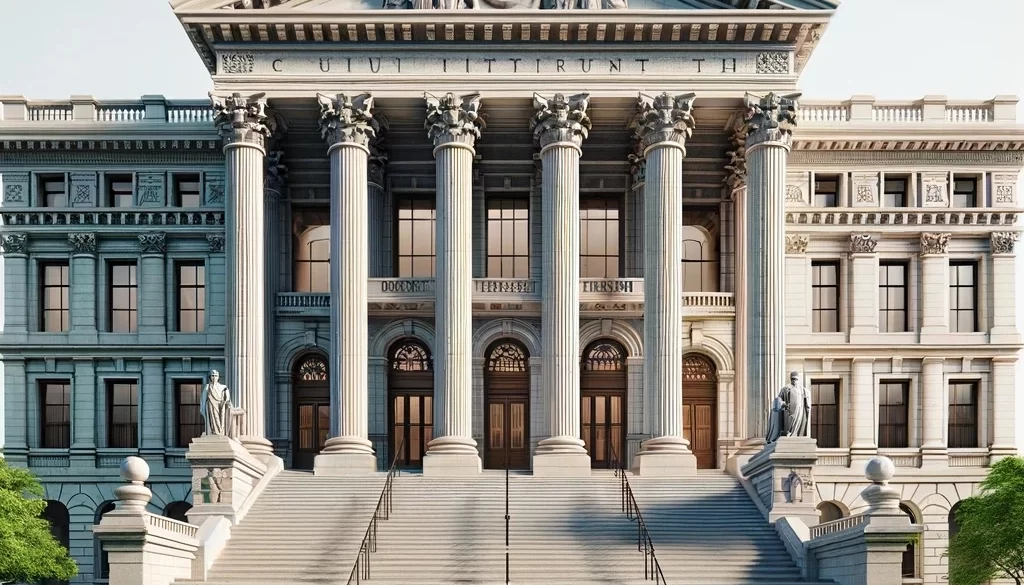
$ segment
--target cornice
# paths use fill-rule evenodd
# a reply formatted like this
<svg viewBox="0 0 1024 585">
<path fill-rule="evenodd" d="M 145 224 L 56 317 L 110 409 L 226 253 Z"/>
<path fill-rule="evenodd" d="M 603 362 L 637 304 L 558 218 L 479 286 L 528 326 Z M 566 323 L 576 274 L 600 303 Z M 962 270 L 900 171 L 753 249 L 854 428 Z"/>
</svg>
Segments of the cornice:
<svg viewBox="0 0 1024 585">
<path fill-rule="evenodd" d="M 4 121 L 0 126 L 0 141 L 7 142 L 45 141 L 70 142 L 122 142 L 126 141 L 157 142 L 182 142 L 221 141 L 215 128 L 210 122 L 184 124 L 140 123 L 126 123 L 122 124 L 99 122 L 66 122 Z"/>
<path fill-rule="evenodd" d="M 843 150 L 817 150 L 803 149 L 791 151 L 788 161 L 790 168 L 806 165 L 833 164 L 868 164 L 874 166 L 918 164 L 954 165 L 973 164 L 993 164 L 1019 166 L 1024 165 L 1024 151 L 998 150 L 949 151 L 929 150 L 861 150 L 857 151 Z"/>
<path fill-rule="evenodd" d="M 1013 123 L 951 124 L 901 124 L 886 125 L 872 124 L 832 126 L 801 126 L 793 134 L 793 152 L 804 150 L 876 150 L 929 151 L 1024 151 L 1024 126 Z"/>
</svg>

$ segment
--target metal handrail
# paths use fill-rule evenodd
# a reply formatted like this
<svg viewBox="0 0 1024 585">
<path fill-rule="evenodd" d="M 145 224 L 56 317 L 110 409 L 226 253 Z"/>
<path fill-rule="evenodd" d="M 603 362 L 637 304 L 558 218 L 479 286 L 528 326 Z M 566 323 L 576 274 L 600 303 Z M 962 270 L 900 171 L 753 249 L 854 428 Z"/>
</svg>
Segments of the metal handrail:
<svg viewBox="0 0 1024 585">
<path fill-rule="evenodd" d="M 377 528 L 378 522 L 388 520 L 393 507 L 393 479 L 402 472 L 397 464 L 403 449 L 405 440 L 404 436 L 395 451 L 392 462 L 386 477 L 385 482 L 372 518 L 369 523 L 360 546 L 354 565 L 347 583 L 359 585 L 363 579 L 370 579 L 370 554 L 377 551 Z"/>
<path fill-rule="evenodd" d="M 637 522 L 637 540 L 638 552 L 644 553 L 644 581 L 653 580 L 656 585 L 668 585 L 655 554 L 654 545 L 628 481 L 625 469 L 620 466 L 619 459 L 610 440 L 608 445 L 615 476 L 620 478 L 620 493 L 621 509 L 628 520 Z"/>
<path fill-rule="evenodd" d="M 506 585 L 510 584 L 510 524 L 509 501 L 509 466 L 508 455 L 506 451 L 505 462 L 505 517 L 505 581 Z"/>
</svg>

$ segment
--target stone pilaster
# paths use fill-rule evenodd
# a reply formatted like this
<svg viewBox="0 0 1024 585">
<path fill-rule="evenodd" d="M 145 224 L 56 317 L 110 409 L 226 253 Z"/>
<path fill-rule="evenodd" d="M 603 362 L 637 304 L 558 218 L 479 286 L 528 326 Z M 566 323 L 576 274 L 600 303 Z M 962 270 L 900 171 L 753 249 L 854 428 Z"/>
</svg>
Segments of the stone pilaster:
<svg viewBox="0 0 1024 585">
<path fill-rule="evenodd" d="M 1014 356 L 992 358 L 993 416 L 993 440 L 990 448 L 991 464 L 1003 458 L 1017 455 L 1015 414 L 1017 365 L 1018 359 Z"/>
<path fill-rule="evenodd" d="M 949 265 L 947 252 L 951 234 L 947 233 L 926 233 L 921 234 L 920 248 L 921 278 L 921 305 L 922 323 L 920 333 L 922 343 L 927 336 L 949 334 Z"/>
<path fill-rule="evenodd" d="M 71 255 L 69 268 L 70 290 L 70 330 L 69 341 L 73 343 L 95 343 L 97 332 L 96 298 L 95 294 L 97 273 L 97 237 L 95 233 L 69 233 L 68 238 Z"/>
<path fill-rule="evenodd" d="M 989 342 L 995 344 L 1021 344 L 1021 337 L 1017 325 L 1016 297 L 1017 289 L 1015 245 L 1019 235 L 1015 232 L 993 232 L 990 236 L 990 245 L 993 285 L 993 311 Z"/>
<path fill-rule="evenodd" d="M 878 240 L 869 234 L 853 234 L 850 238 L 851 288 L 852 293 L 850 337 L 853 343 L 861 342 L 872 343 L 877 340 L 873 337 L 878 334 L 879 305 L 878 300 L 879 283 L 878 276 L 879 266 L 875 250 Z M 857 340 L 857 336 L 865 336 Z"/>
<path fill-rule="evenodd" d="M 940 357 L 925 357 L 922 361 L 922 374 L 921 378 L 922 390 L 922 405 L 921 409 L 922 417 L 922 467 L 944 464 L 947 462 L 944 424 L 946 419 L 945 414 L 948 402 L 948 387 L 944 382 L 943 369 L 944 359 Z"/>
<path fill-rule="evenodd" d="M 280 288 L 280 278 L 282 254 L 279 231 L 281 211 L 281 200 L 287 179 L 288 168 L 282 163 L 283 151 L 273 150 L 267 154 L 265 162 L 263 211 L 264 215 L 264 353 L 263 362 L 268 423 L 271 428 L 267 429 L 267 437 L 280 438 L 277 412 L 278 408 L 273 399 L 279 395 L 277 378 L 275 374 L 276 298 Z"/>
<path fill-rule="evenodd" d="M 873 370 L 873 358 L 854 358 L 852 362 L 851 385 L 851 403 L 852 433 L 850 446 L 851 464 L 865 462 L 877 452 L 877 445 L 875 439 L 876 426 L 875 421 L 875 394 Z"/>
<path fill-rule="evenodd" d="M 4 266 L 4 281 L 6 288 L 4 299 L 4 336 L 15 336 L 11 342 L 24 341 L 27 336 L 29 315 L 28 302 L 28 284 L 30 280 L 28 269 L 28 233 L 8 233 L 0 237 L 0 244 L 3 248 Z M 43 309 L 45 299 L 39 299 L 39 312 Z M 42 275 L 37 278 L 41 283 Z"/>
<path fill-rule="evenodd" d="M 138 321 L 139 343 L 166 343 L 166 301 L 167 297 L 165 260 L 166 242 L 166 233 L 158 232 L 156 233 L 143 233 L 138 236 L 140 257 L 138 273 L 138 282 L 139 306 Z"/>
<path fill-rule="evenodd" d="M 580 438 L 579 333 L 579 165 L 582 143 L 589 133 L 591 122 L 587 114 L 589 94 L 579 94 L 568 97 L 558 94 L 548 100 L 535 93 L 534 106 L 537 111 L 531 122 L 531 128 L 540 147 L 542 170 L 542 342 L 543 351 L 542 393 L 549 401 L 549 437 L 539 442 L 533 461 L 534 475 L 590 475 L 590 459 Z"/>
<path fill-rule="evenodd" d="M 796 96 L 781 96 L 771 93 L 762 98 L 747 96 L 745 161 L 748 175 L 747 198 L 751 237 L 747 243 L 746 301 L 749 313 L 748 371 L 749 415 L 757 425 L 755 436 L 763 436 L 771 397 L 786 383 L 785 336 L 785 214 L 786 166 L 796 120 Z"/>
<path fill-rule="evenodd" d="M 272 446 L 265 436 L 265 406 L 264 333 L 265 303 L 264 218 L 263 199 L 264 193 L 265 143 L 273 131 L 266 112 L 267 104 L 264 94 L 245 96 L 235 93 L 229 96 L 210 95 L 215 112 L 215 124 L 222 138 L 226 162 L 225 223 L 226 274 L 232 280 L 227 289 L 225 345 L 225 383 L 233 389 L 238 404 L 245 411 L 240 430 L 240 441 L 256 457 L 265 461 L 273 457 Z"/>
<path fill-rule="evenodd" d="M 469 475 L 481 472 L 481 462 L 472 433 L 472 191 L 474 146 L 483 122 L 479 115 L 480 94 L 458 96 L 449 93 L 439 98 L 425 93 L 426 107 L 425 126 L 433 143 L 436 168 L 437 244 L 435 322 L 437 344 L 434 354 L 434 439 L 430 441 L 423 465 L 425 475 Z"/>
<path fill-rule="evenodd" d="M 373 99 L 369 94 L 328 96 L 317 94 L 321 109 L 320 131 L 327 143 L 331 166 L 331 222 L 330 247 L 331 317 L 330 338 L 331 396 L 332 408 L 331 433 L 324 450 L 315 460 L 314 471 L 316 475 L 353 475 L 371 473 L 376 470 L 376 459 L 368 434 L 368 326 L 367 301 L 368 256 L 367 169 L 369 152 L 368 145 L 380 127 L 372 115 Z"/>
<path fill-rule="evenodd" d="M 694 94 L 674 95 L 663 93 L 655 97 L 640 94 L 633 125 L 646 162 L 644 194 L 645 202 L 644 224 L 644 389 L 653 405 L 652 437 L 643 443 L 632 466 L 635 473 L 652 476 L 677 476 L 695 473 L 696 461 L 683 434 L 682 397 L 682 303 L 683 284 L 682 265 L 682 163 L 686 153 L 685 146 L 694 126 L 692 114 Z"/>
<path fill-rule="evenodd" d="M 89 465 L 95 465 L 95 455 L 97 444 L 95 418 L 97 384 L 95 362 L 89 358 L 74 358 L 73 362 L 74 372 L 71 396 L 72 402 L 72 420 L 81 421 L 85 424 L 72 424 L 72 432 L 70 452 L 72 464 Z"/>
<path fill-rule="evenodd" d="M 153 358 L 147 357 L 142 359 L 142 376 L 139 393 L 141 416 L 139 427 L 140 441 L 140 454 L 152 457 L 162 458 L 164 448 L 172 445 L 165 443 L 165 421 L 167 417 L 165 397 L 164 363 L 162 358 Z"/>
</svg>

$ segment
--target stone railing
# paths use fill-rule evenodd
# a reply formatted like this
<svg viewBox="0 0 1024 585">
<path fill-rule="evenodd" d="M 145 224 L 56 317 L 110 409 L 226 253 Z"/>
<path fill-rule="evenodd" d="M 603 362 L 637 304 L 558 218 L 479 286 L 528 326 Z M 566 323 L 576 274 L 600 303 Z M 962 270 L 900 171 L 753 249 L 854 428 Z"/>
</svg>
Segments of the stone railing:
<svg viewBox="0 0 1024 585">
<path fill-rule="evenodd" d="M 735 293 L 707 292 L 690 292 L 683 294 L 683 302 L 684 312 L 688 309 L 702 309 L 711 312 L 717 312 L 730 313 L 735 312 Z"/>
<path fill-rule="evenodd" d="M 810 538 L 817 538 L 825 535 L 832 534 L 860 526 L 866 522 L 868 517 L 863 514 L 856 515 L 842 518 L 810 527 Z"/>
<path fill-rule="evenodd" d="M 953 102 L 942 96 L 927 96 L 917 101 L 877 101 L 871 96 L 855 96 L 849 100 L 839 101 L 801 101 L 798 116 L 798 124 L 808 126 L 860 124 L 892 125 L 897 124 L 986 124 L 998 122 L 1014 122 L 1016 118 L 1016 108 L 1017 98 L 1012 96 L 998 96 L 988 101 Z"/>
<path fill-rule="evenodd" d="M 141 122 L 145 120 L 147 114 L 145 105 L 141 103 L 136 103 L 129 102 L 125 103 L 111 103 L 97 104 L 95 108 L 95 121 L 102 122 Z"/>
<path fill-rule="evenodd" d="M 330 297 L 329 293 L 308 292 L 283 292 L 277 294 L 277 307 L 285 309 L 321 309 L 330 307 Z"/>
<path fill-rule="evenodd" d="M 869 211 L 853 208 L 832 208 L 809 210 L 786 210 L 786 224 L 815 226 L 846 225 L 892 226 L 900 229 L 906 225 L 977 226 L 1008 226 L 1017 224 L 1020 214 L 1015 212 L 924 210 L 909 210 L 901 211 L 893 210 Z"/>
<path fill-rule="evenodd" d="M 213 111 L 209 100 L 168 100 L 162 96 L 144 96 L 139 100 L 97 100 L 91 96 L 74 96 L 66 101 L 49 101 L 29 100 L 22 96 L 0 96 L 0 124 L 21 122 L 42 123 L 75 123 L 88 122 L 125 124 L 129 123 L 148 124 L 200 124 L 209 126 L 212 131 Z"/>
<path fill-rule="evenodd" d="M 30 211 L 0 211 L 0 219 L 4 226 L 100 226 L 159 226 L 163 228 L 177 226 L 224 226 L 224 213 L 220 211 L 145 211 L 84 208 L 80 209 L 50 209 Z"/>
<path fill-rule="evenodd" d="M 144 517 L 147 525 L 158 529 L 165 530 L 172 533 L 189 537 L 195 539 L 199 527 L 194 525 L 179 521 L 168 517 L 156 515 L 151 513 L 146 513 Z"/>
<path fill-rule="evenodd" d="M 73 119 L 73 110 L 71 104 L 34 104 L 25 108 L 25 119 L 31 121 L 50 122 L 69 121 Z"/>
<path fill-rule="evenodd" d="M 817 465 L 825 467 L 849 467 L 850 463 L 850 456 L 848 450 L 844 449 L 825 449 L 819 448 L 817 451 L 818 456 Z"/>
</svg>

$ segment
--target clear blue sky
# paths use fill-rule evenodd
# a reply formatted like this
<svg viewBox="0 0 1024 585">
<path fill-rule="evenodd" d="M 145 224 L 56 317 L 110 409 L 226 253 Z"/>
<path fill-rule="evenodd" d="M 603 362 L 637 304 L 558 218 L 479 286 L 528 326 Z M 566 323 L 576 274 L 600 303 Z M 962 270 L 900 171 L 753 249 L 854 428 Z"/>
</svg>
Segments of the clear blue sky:
<svg viewBox="0 0 1024 585">
<path fill-rule="evenodd" d="M 1024 21 L 1024 0 L 845 0 L 805 72 L 801 86 L 807 98 L 844 98 L 856 94 L 873 94 L 880 98 L 917 98 L 926 94 L 944 94 L 954 98 L 986 99 L 998 94 L 1024 95 L 1024 63 L 1019 25 Z M 88 94 L 103 98 L 133 98 L 146 94 L 161 94 L 171 98 L 204 97 L 212 83 L 165 0 L 0 0 L 0 94 L 21 94 L 33 98 L 64 98 L 72 94 Z"/>
</svg>

